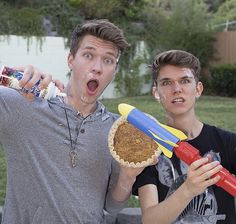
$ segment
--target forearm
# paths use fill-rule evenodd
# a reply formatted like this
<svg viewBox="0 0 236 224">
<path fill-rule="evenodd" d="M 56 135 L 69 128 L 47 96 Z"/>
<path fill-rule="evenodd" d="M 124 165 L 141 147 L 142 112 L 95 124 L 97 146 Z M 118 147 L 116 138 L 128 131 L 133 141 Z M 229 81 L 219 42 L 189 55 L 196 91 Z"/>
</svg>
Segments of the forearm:
<svg viewBox="0 0 236 224">
<path fill-rule="evenodd" d="M 130 195 L 131 194 L 132 186 L 135 180 L 135 178 L 129 178 L 126 174 L 121 171 L 117 180 L 117 182 L 116 184 L 111 191 L 109 191 L 107 195 L 106 200 L 105 210 L 112 215 L 115 215 L 125 206 Z"/>
<path fill-rule="evenodd" d="M 144 224 L 158 224 L 160 223 L 165 224 L 169 224 L 173 222 L 181 213 L 186 207 L 192 199 L 194 197 L 188 194 L 184 183 L 175 192 L 162 202 L 159 203 L 155 205 L 142 210 L 142 220 Z"/>
<path fill-rule="evenodd" d="M 131 193 L 132 189 L 132 187 L 136 179 L 136 177 L 130 177 L 125 174 L 126 173 L 121 170 L 123 169 L 121 169 L 118 179 L 117 183 L 112 192 L 112 195 L 113 199 L 119 202 L 126 201 L 129 197 Z"/>
</svg>

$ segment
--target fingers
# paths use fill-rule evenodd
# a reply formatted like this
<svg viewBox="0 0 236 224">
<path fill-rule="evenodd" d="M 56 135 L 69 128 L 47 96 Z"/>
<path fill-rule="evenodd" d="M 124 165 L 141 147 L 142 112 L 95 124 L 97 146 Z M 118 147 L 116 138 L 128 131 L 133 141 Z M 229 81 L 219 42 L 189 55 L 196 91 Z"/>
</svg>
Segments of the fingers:
<svg viewBox="0 0 236 224">
<path fill-rule="evenodd" d="M 42 74 L 41 76 L 41 80 L 42 80 L 38 86 L 39 89 L 41 90 L 47 87 L 52 80 L 52 75 L 46 74 L 48 75 Z"/>
<path fill-rule="evenodd" d="M 216 183 L 220 180 L 220 176 L 216 174 L 222 169 L 222 165 L 220 165 L 219 161 L 215 161 L 211 162 L 211 157 L 207 156 L 208 157 L 202 158 L 194 162 L 189 166 L 187 179 L 186 183 L 190 192 L 195 196 L 203 192 L 208 187 Z"/>
<path fill-rule="evenodd" d="M 198 176 L 200 180 L 204 180 L 208 179 L 212 176 L 218 172 L 219 172 L 222 167 L 219 162 L 220 161 L 207 162 L 209 161 L 209 157 L 208 157 L 197 160 L 190 165 L 190 171 L 194 171 L 196 176 Z"/>
<path fill-rule="evenodd" d="M 222 167 L 219 163 L 219 161 L 214 161 L 210 163 L 205 165 L 204 166 L 200 168 L 203 173 L 202 174 L 200 177 L 201 178 L 204 180 L 204 179 L 206 180 L 210 178 L 215 174 L 221 170 L 222 168 Z"/>
<path fill-rule="evenodd" d="M 22 72 L 23 73 L 23 77 L 22 78 L 19 82 L 19 84 L 20 86 L 25 88 L 26 89 L 30 89 L 35 83 L 33 85 L 29 85 L 33 82 L 30 80 L 32 76 L 33 73 L 35 78 L 35 76 L 37 76 L 39 81 L 40 77 L 40 74 L 35 71 L 34 72 L 35 68 L 31 65 L 29 65 L 27 66 L 14 67 L 14 69 L 15 69 Z M 32 82 L 27 85 L 28 81 L 29 83 L 30 81 Z M 34 82 L 34 79 L 33 80 Z"/>
<path fill-rule="evenodd" d="M 64 92 L 65 88 L 63 83 L 59 80 L 55 80 L 52 82 L 54 82 L 57 87 L 58 87 L 61 92 Z"/>
<path fill-rule="evenodd" d="M 205 164 L 209 161 L 208 157 L 204 157 L 200 159 L 195 161 L 191 164 L 189 168 L 191 169 L 189 170 L 196 170 L 200 167 Z"/>
<path fill-rule="evenodd" d="M 22 71 L 23 75 L 22 79 L 19 81 L 19 85 L 23 88 L 26 93 L 29 92 L 26 90 L 30 90 L 33 86 L 39 82 L 41 83 L 37 86 L 40 90 L 46 88 L 52 80 L 52 76 L 44 73 L 37 68 L 32 66 L 33 65 L 26 65 L 28 66 L 23 66 L 15 67 L 13 68 L 19 71 Z"/>
<path fill-rule="evenodd" d="M 137 177 L 135 176 L 137 176 L 143 171 L 144 167 L 140 168 L 127 167 L 127 166 L 120 165 L 120 173 L 128 178 L 129 179 L 133 179 Z"/>
<path fill-rule="evenodd" d="M 216 175 L 216 176 L 209 179 L 204 182 L 206 183 L 205 186 L 206 188 L 210 186 L 215 184 L 221 179 L 219 175 Z"/>
<path fill-rule="evenodd" d="M 159 159 L 160 158 L 156 157 L 155 158 L 151 164 L 150 165 L 150 166 L 155 165 L 158 163 Z"/>
</svg>

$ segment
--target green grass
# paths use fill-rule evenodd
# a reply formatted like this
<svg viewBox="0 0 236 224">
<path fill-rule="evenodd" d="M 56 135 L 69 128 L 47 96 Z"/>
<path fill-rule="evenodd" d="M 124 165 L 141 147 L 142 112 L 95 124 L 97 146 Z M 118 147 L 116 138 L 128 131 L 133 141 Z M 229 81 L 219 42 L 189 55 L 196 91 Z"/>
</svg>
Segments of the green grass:
<svg viewBox="0 0 236 224">
<path fill-rule="evenodd" d="M 236 132 L 236 98 L 217 97 L 211 96 L 202 96 L 198 101 L 196 105 L 196 113 L 200 120 L 206 123 L 214 125 L 230 131 Z M 152 115 L 156 118 L 161 122 L 165 122 L 165 114 L 160 104 L 156 102 L 152 96 L 141 96 L 137 97 L 130 97 L 115 99 L 107 99 L 102 101 L 109 109 L 111 111 L 118 114 L 117 105 L 120 103 L 127 103 L 132 105 L 143 111 Z"/>
<path fill-rule="evenodd" d="M 197 103 L 196 110 L 197 115 L 203 122 L 217 126 L 230 131 L 236 132 L 236 98 L 231 98 L 208 96 L 202 96 Z M 152 96 L 140 96 L 136 97 L 130 97 L 115 99 L 106 99 L 102 101 L 109 109 L 111 112 L 118 113 L 117 107 L 119 103 L 127 103 L 132 105 L 143 111 L 152 115 L 157 118 L 161 122 L 165 122 L 165 114 L 163 110 L 160 105 L 156 102 Z M 0 149 L 0 206 L 3 205 L 5 192 L 6 180 L 6 166 L 2 149 Z M 139 206 L 137 201 L 133 196 L 129 201 L 128 205 L 132 207 Z"/>
</svg>

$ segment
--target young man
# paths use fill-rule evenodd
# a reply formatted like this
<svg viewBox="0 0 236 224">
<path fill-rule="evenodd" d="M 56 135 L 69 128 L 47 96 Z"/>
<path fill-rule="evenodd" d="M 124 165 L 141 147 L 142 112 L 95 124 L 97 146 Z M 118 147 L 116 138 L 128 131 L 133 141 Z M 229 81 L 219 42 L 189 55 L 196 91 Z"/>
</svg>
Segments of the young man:
<svg viewBox="0 0 236 224">
<path fill-rule="evenodd" d="M 174 223 L 191 223 L 214 224 L 218 223 L 231 224 L 235 223 L 236 219 L 234 197 L 222 189 L 214 185 L 220 178 L 219 176 L 209 178 L 218 172 L 223 166 L 232 173 L 236 175 L 236 135 L 207 124 L 205 124 L 198 119 L 195 114 L 195 107 L 196 99 L 201 96 L 203 89 L 202 83 L 199 81 L 200 69 L 200 63 L 198 59 L 188 52 L 177 50 L 171 50 L 158 54 L 155 58 L 152 65 L 153 75 L 153 95 L 163 106 L 167 115 L 167 124 L 184 132 L 188 137 L 187 142 L 199 150 L 203 158 L 193 162 L 189 167 L 175 156 L 169 159 L 163 155 L 160 156 L 157 165 L 148 167 L 138 176 L 133 188 L 133 193 L 139 195 L 143 219 L 143 223 L 157 224 Z"/>
<path fill-rule="evenodd" d="M 129 170 L 123 167 L 120 168 L 112 158 L 109 151 L 107 141 L 108 132 L 117 116 L 107 111 L 105 107 L 97 99 L 112 80 L 116 72 L 120 55 L 128 45 L 121 30 L 113 24 L 106 20 L 93 20 L 75 28 L 72 36 L 70 51 L 68 58 L 68 65 L 71 71 L 71 75 L 66 90 L 67 98 L 56 97 L 50 100 L 35 99 L 32 103 L 15 90 L 3 87 L 0 88 L 1 117 L 0 124 L 0 140 L 4 148 L 7 164 L 7 187 L 5 203 L 3 213 L 3 224 L 50 223 L 61 224 L 76 223 L 97 224 L 104 223 L 104 209 L 113 214 L 117 212 L 123 207 L 129 196 L 135 177 Z M 27 67 L 21 84 L 26 89 L 33 85 L 41 76 L 40 72 L 32 67 Z M 28 82 L 29 75 L 33 74 L 33 78 Z"/>
</svg>

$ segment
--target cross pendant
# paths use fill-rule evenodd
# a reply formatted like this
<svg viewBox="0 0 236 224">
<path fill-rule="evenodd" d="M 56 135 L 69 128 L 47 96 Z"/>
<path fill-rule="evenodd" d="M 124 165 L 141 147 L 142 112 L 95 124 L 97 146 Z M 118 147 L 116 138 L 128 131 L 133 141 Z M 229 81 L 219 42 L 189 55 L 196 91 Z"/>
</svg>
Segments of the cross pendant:
<svg viewBox="0 0 236 224">
<path fill-rule="evenodd" d="M 77 163 L 77 154 L 75 150 L 71 150 L 70 152 L 70 156 L 71 164 L 72 168 L 76 167 Z"/>
</svg>

